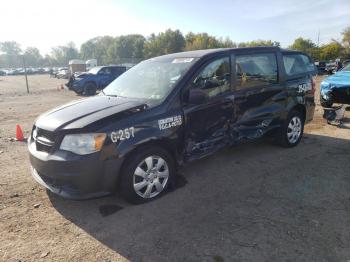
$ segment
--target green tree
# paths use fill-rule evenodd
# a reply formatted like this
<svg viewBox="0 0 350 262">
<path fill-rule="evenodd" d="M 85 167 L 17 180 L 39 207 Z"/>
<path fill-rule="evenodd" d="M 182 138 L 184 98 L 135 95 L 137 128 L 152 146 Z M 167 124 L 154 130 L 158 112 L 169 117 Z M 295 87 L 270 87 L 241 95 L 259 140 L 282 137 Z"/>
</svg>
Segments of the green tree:
<svg viewBox="0 0 350 262">
<path fill-rule="evenodd" d="M 252 40 L 254 41 L 247 42 L 243 42 L 238 44 L 238 47 L 265 47 L 274 46 L 279 47 L 280 45 L 280 43 L 276 41 L 266 40 Z"/>
<path fill-rule="evenodd" d="M 224 38 L 226 39 L 219 39 L 220 44 L 222 48 L 236 48 L 237 46 L 238 45 L 234 42 L 228 37 Z"/>
<path fill-rule="evenodd" d="M 110 48 L 108 48 L 108 56 L 112 59 L 114 63 L 137 63 L 143 59 L 143 51 L 145 39 L 142 35 L 126 35 L 124 36 L 116 37 L 114 42 Z"/>
<path fill-rule="evenodd" d="M 326 44 L 320 47 L 320 59 L 323 60 L 333 60 L 340 57 L 342 53 L 343 49 L 342 45 L 340 43 L 333 41 L 332 43 Z"/>
<path fill-rule="evenodd" d="M 170 53 L 181 52 L 185 47 L 185 39 L 181 32 L 178 30 L 172 31 L 174 30 L 169 29 L 164 32 L 159 33 L 158 35 L 152 34 L 151 35 L 146 41 L 144 45 L 144 56 L 147 58 L 166 54 Z"/>
<path fill-rule="evenodd" d="M 191 32 L 186 35 L 185 40 L 186 38 L 186 43 L 185 50 L 197 50 L 206 49 L 219 48 L 223 47 L 223 43 L 221 42 L 213 36 L 208 35 L 207 33 L 203 33 L 195 34 Z M 227 43 L 228 45 L 232 43 Z"/>
<path fill-rule="evenodd" d="M 1 63 L 2 63 L 4 67 L 17 67 L 22 65 L 22 60 L 20 56 L 20 55 L 22 51 L 20 47 L 20 44 L 14 41 L 7 41 L 0 43 L 0 50 L 3 54 Z"/>
<path fill-rule="evenodd" d="M 7 41 L 0 43 L 0 51 L 8 55 L 19 55 L 21 52 L 20 44 L 14 41 Z"/>
<path fill-rule="evenodd" d="M 68 65 L 69 60 L 75 59 L 79 57 L 79 55 L 78 51 L 73 42 L 69 42 L 68 44 L 64 46 L 60 46 L 52 48 L 51 55 L 52 59 L 53 58 L 55 66 L 56 65 L 64 66 Z"/>
<path fill-rule="evenodd" d="M 344 48 L 344 57 L 349 58 L 350 58 L 350 26 L 346 28 L 345 28 L 342 33 L 342 41 Z"/>
<path fill-rule="evenodd" d="M 342 41 L 344 45 L 344 47 L 349 48 L 350 46 L 350 26 L 346 28 L 345 28 L 342 33 Z"/>
<path fill-rule="evenodd" d="M 301 37 L 300 37 L 296 39 L 295 39 L 293 44 L 290 46 L 288 47 L 291 49 L 304 52 L 308 54 L 315 60 L 324 60 L 321 58 L 320 49 L 320 48 L 315 45 L 310 39 L 305 39 Z"/>
<path fill-rule="evenodd" d="M 288 48 L 290 48 L 294 50 L 305 52 L 307 52 L 311 49 L 316 47 L 316 45 L 309 39 L 303 39 L 302 37 L 298 37 L 300 38 L 295 39 L 293 44 Z"/>
<path fill-rule="evenodd" d="M 43 58 L 40 53 L 38 48 L 33 47 L 29 47 L 25 50 L 24 54 L 27 66 L 31 66 L 36 67 L 41 65 L 43 61 Z"/>
<path fill-rule="evenodd" d="M 101 37 L 96 37 L 87 41 L 87 42 L 83 43 L 80 49 L 80 57 L 85 60 L 90 59 L 97 59 L 99 65 L 100 64 L 104 64 L 113 63 L 113 58 L 109 56 L 111 55 L 112 51 L 109 51 L 112 47 L 116 39 L 110 36 L 99 36 Z"/>
</svg>

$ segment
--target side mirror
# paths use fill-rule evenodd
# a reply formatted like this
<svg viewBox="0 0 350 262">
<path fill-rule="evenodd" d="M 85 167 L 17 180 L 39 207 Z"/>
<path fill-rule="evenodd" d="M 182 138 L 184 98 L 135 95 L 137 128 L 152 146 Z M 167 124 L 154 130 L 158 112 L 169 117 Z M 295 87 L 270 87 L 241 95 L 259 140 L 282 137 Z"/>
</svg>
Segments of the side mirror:
<svg viewBox="0 0 350 262">
<path fill-rule="evenodd" d="M 194 105 L 202 104 L 207 101 L 208 97 L 208 95 L 202 90 L 198 88 L 194 88 L 196 89 L 191 89 L 189 90 L 188 101 L 191 104 L 196 104 Z"/>
</svg>

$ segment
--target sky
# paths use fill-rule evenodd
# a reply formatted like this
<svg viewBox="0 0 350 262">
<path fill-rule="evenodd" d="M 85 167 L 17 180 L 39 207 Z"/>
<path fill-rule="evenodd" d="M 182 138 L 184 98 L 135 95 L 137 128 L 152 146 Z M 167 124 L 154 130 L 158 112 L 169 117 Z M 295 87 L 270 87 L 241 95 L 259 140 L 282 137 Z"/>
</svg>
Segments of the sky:
<svg viewBox="0 0 350 262">
<path fill-rule="evenodd" d="M 217 37 L 230 37 L 235 43 L 260 39 L 266 40 L 279 41 L 283 47 L 287 47 L 298 37 L 308 38 L 317 44 L 319 31 L 319 44 L 326 43 L 332 39 L 341 40 L 341 33 L 345 27 L 350 26 L 350 0 L 306 0 L 302 1 L 292 0 L 217 0 L 213 1 L 185 0 L 138 0 L 90 0 L 62 0 L 58 1 L 48 0 L 5 0 L 1 2 L 0 29 L 0 42 L 13 40 L 20 43 L 23 50 L 30 45 L 39 48 L 42 54 L 49 53 L 52 47 L 65 44 L 71 41 L 75 42 L 78 48 L 86 41 L 97 36 L 109 35 L 114 36 L 137 33 L 146 36 L 164 31 L 168 29 L 179 29 L 185 34 L 190 31 L 195 33 L 206 32 Z"/>
</svg>

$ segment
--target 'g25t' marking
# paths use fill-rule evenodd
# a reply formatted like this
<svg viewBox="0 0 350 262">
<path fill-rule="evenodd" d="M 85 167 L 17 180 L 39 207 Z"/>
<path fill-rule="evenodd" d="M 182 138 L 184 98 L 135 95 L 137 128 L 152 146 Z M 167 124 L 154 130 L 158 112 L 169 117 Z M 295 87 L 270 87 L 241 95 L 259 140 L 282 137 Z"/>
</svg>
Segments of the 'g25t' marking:
<svg viewBox="0 0 350 262">
<path fill-rule="evenodd" d="M 134 133 L 134 127 L 130 127 L 128 128 L 119 130 L 111 133 L 111 138 L 112 142 L 116 143 L 116 142 L 124 140 L 129 139 L 135 136 Z"/>
</svg>

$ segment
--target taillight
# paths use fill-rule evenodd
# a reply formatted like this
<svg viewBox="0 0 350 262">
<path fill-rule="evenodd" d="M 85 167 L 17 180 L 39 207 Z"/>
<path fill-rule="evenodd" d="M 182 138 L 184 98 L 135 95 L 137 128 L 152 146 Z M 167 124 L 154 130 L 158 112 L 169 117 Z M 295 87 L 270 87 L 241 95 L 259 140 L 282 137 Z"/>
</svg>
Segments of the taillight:
<svg viewBox="0 0 350 262">
<path fill-rule="evenodd" d="M 311 90 L 314 95 L 316 91 L 316 78 L 314 77 L 311 78 L 312 89 L 313 90 Z"/>
</svg>

